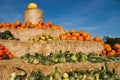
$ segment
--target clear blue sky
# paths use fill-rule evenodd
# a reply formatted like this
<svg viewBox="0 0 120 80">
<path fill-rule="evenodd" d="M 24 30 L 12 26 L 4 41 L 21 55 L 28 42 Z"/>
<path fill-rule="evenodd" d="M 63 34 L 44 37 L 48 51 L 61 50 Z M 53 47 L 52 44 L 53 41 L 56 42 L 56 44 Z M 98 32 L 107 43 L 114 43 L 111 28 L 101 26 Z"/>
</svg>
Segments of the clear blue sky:
<svg viewBox="0 0 120 80">
<path fill-rule="evenodd" d="M 92 36 L 97 36 L 97 35 L 102 37 L 105 36 L 116 37 L 120 37 L 120 0 L 0 0 L 0 22 L 4 21 L 5 22 L 13 22 L 16 20 L 21 20 L 23 23 L 24 15 L 24 11 L 27 7 L 27 6 L 30 2 L 34 2 L 37 3 L 38 7 L 44 11 L 44 21 L 46 22 L 51 21 L 54 23 L 52 24 L 57 24 L 63 26 L 67 31 L 71 29 L 75 29 L 76 31 L 81 29 L 88 32 L 92 34 Z"/>
</svg>

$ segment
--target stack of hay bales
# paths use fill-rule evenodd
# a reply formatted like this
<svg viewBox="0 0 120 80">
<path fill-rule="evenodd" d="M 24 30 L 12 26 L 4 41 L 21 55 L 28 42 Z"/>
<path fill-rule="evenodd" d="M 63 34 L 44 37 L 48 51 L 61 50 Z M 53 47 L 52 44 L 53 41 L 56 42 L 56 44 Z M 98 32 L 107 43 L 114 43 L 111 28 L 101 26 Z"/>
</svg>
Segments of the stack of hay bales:
<svg viewBox="0 0 120 80">
<path fill-rule="evenodd" d="M 69 40 L 62 40 L 47 42 L 42 43 L 38 42 L 31 42 L 27 40 L 32 36 L 35 36 L 39 34 L 48 34 L 52 35 L 56 37 L 60 37 L 58 36 L 61 35 L 59 34 L 67 32 L 63 29 L 35 29 L 33 28 L 29 29 L 20 30 L 12 29 L 0 29 L 0 33 L 6 30 L 12 31 L 11 32 L 15 37 L 20 39 L 21 41 L 4 40 L 0 40 L 0 45 L 3 45 L 8 49 L 17 57 L 16 59 L 8 60 L 1 60 L 0 63 L 0 80 L 9 80 L 11 76 L 12 73 L 15 72 L 18 74 L 22 74 L 17 70 L 16 71 L 16 67 L 19 67 L 27 71 L 27 77 L 33 71 L 41 71 L 46 75 L 53 74 L 55 70 L 55 67 L 57 67 L 59 68 L 61 73 L 62 73 L 74 70 L 82 70 L 100 68 L 105 65 L 104 62 L 98 63 L 92 63 L 87 61 L 83 62 L 75 62 L 69 63 L 71 62 L 60 63 L 52 65 L 34 64 L 26 63 L 22 60 L 19 58 L 27 53 L 33 54 L 36 52 L 40 53 L 38 54 L 42 54 L 45 56 L 50 55 L 51 51 L 53 53 L 58 53 L 60 50 L 64 52 L 66 51 L 70 51 L 73 53 L 82 52 L 86 54 L 88 54 L 94 52 L 98 54 L 100 54 L 101 53 L 103 49 L 103 45 L 99 42 L 89 41 Z M 43 12 L 37 8 L 38 9 L 29 9 L 25 10 L 25 15 L 24 20 L 25 22 L 30 21 L 35 24 L 39 22 L 39 21 L 43 21 Z M 115 68 L 119 75 L 120 75 L 120 63 L 114 62 L 110 61 L 112 62 L 109 62 L 110 68 Z"/>
<path fill-rule="evenodd" d="M 88 54 L 94 52 L 98 54 L 100 54 L 101 53 L 103 49 L 103 45 L 101 43 L 93 41 L 88 41 L 70 40 L 60 40 L 47 42 L 39 43 L 41 42 L 36 42 L 26 41 L 30 38 L 28 37 L 34 36 L 38 34 L 42 34 L 44 33 L 53 35 L 57 37 L 59 37 L 59 34 L 64 33 L 65 33 L 65 30 L 58 29 L 54 30 L 50 29 L 33 29 L 19 30 L 15 30 L 9 29 L 15 37 L 19 38 L 23 41 L 1 40 L 0 39 L 0 44 L 5 46 L 5 47 L 11 51 L 11 53 L 17 57 L 17 59 L 8 60 L 4 60 L 0 61 L 0 74 L 1 78 L 0 80 L 9 80 L 11 76 L 12 73 L 14 72 L 18 74 L 20 74 L 22 73 L 15 68 L 17 67 L 21 68 L 25 70 L 26 70 L 27 74 L 28 77 L 32 71 L 42 71 L 45 75 L 49 75 L 54 73 L 55 69 L 55 67 L 58 67 L 60 69 L 60 73 L 62 73 L 74 70 L 82 70 L 99 68 L 100 70 L 101 66 L 104 66 L 104 62 L 102 63 L 91 63 L 86 61 L 84 62 L 75 62 L 71 63 L 71 62 L 60 63 L 53 65 L 33 64 L 27 63 L 19 58 L 27 53 L 29 53 L 33 55 L 36 52 L 40 53 L 38 54 L 43 54 L 45 56 L 50 55 L 51 51 L 53 53 L 58 53 L 61 49 L 63 52 L 68 51 L 69 51 L 73 53 L 82 52 L 86 54 Z M 120 65 L 120 63 L 110 62 L 109 64 L 111 65 L 112 63 L 112 68 L 116 68 L 117 72 L 118 71 L 120 70 L 118 66 Z M 1 28 L 1 31 L 3 31 L 6 29 L 2 30 Z M 66 67 L 67 66 L 69 67 Z"/>
<path fill-rule="evenodd" d="M 21 39 L 21 41 L 7 40 L 0 40 L 0 44 L 5 46 L 5 47 L 11 51 L 11 53 L 17 57 L 17 59 L 7 60 L 1 60 L 0 63 L 0 74 L 1 78 L 0 80 L 9 80 L 11 76 L 12 73 L 15 72 L 18 74 L 22 74 L 15 68 L 17 67 L 21 68 L 27 71 L 27 77 L 33 71 L 42 71 L 45 75 L 52 74 L 54 73 L 55 69 L 55 67 L 57 67 L 59 68 L 61 73 L 63 73 L 67 71 L 77 70 L 86 69 L 95 68 L 99 68 L 105 64 L 103 63 L 98 63 L 94 64 L 89 62 L 83 62 L 77 63 L 79 62 L 68 63 L 70 62 L 65 63 L 61 63 L 53 65 L 45 65 L 41 64 L 33 65 L 35 64 L 26 63 L 22 60 L 19 58 L 27 53 L 34 54 L 36 52 L 40 53 L 38 54 L 43 54 L 45 56 L 50 55 L 51 51 L 53 53 L 58 53 L 60 50 L 64 52 L 67 51 L 69 51 L 73 53 L 82 52 L 86 54 L 93 52 L 100 54 L 103 49 L 103 47 L 101 43 L 93 41 L 88 41 L 70 40 L 60 40 L 48 42 L 39 43 L 41 42 L 36 42 L 26 41 L 32 36 L 34 36 L 38 34 L 42 34 L 44 33 L 53 35 L 57 37 L 62 33 L 65 33 L 65 30 L 59 29 L 30 29 L 20 30 L 12 29 L 8 29 L 6 30 L 10 30 L 15 37 Z M 7 29 L 0 29 L 0 31 L 4 31 Z M 69 64 L 69 67 L 65 67 L 68 66 Z M 119 65 L 118 63 L 117 65 Z M 115 65 L 114 67 L 116 67 Z M 119 70 L 118 68 L 117 70 Z"/>
</svg>

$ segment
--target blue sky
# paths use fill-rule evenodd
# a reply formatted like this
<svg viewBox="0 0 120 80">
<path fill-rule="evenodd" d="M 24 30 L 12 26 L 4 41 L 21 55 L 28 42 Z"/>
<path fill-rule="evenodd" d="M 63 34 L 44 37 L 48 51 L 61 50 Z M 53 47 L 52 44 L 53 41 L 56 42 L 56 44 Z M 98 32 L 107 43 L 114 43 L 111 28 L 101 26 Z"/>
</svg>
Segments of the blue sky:
<svg viewBox="0 0 120 80">
<path fill-rule="evenodd" d="M 76 31 L 81 29 L 88 32 L 92 34 L 93 38 L 95 36 L 99 36 L 103 37 L 105 36 L 116 37 L 120 37 L 120 0 L 0 0 L 0 22 L 4 21 L 5 22 L 12 22 L 12 23 L 16 20 L 21 20 L 23 23 L 24 15 L 24 11 L 27 7 L 27 5 L 31 2 L 35 2 L 38 6 L 38 7 L 44 11 L 44 21 L 46 22 L 51 21 L 54 23 L 52 24 L 57 24 L 62 26 L 68 31 L 71 29 L 75 29 Z"/>
</svg>

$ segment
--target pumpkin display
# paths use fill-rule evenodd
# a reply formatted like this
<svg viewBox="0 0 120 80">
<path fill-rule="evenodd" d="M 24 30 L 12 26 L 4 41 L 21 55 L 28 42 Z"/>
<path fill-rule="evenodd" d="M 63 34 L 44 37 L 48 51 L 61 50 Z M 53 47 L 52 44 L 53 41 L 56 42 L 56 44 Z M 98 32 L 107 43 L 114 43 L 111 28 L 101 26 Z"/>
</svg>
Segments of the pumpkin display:
<svg viewBox="0 0 120 80">
<path fill-rule="evenodd" d="M 99 36 L 92 37 L 90 33 L 83 30 L 80 30 L 76 31 L 72 29 L 68 32 L 64 30 L 62 26 L 53 24 L 53 22 L 52 21 L 44 22 L 43 17 L 43 11 L 39 9 L 36 3 L 32 3 L 28 4 L 27 8 L 24 12 L 25 14 L 24 19 L 24 23 L 22 23 L 19 19 L 12 23 L 8 22 L 7 23 L 1 22 L 0 23 L 0 75 L 0 80 L 26 80 L 24 79 L 33 80 L 120 80 L 120 49 L 120 44 L 116 43 L 112 46 L 110 46 L 110 44 L 105 43 L 103 39 Z"/>
</svg>

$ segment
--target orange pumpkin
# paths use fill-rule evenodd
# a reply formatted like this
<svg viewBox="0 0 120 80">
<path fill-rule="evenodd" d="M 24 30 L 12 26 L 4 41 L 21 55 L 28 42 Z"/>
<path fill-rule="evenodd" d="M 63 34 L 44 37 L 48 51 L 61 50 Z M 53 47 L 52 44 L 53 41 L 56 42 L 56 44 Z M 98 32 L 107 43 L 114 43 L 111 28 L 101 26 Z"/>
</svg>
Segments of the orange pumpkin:
<svg viewBox="0 0 120 80">
<path fill-rule="evenodd" d="M 15 26 L 21 26 L 21 24 L 22 24 L 20 20 L 16 20 L 14 23 Z"/>
<path fill-rule="evenodd" d="M 95 36 L 93 40 L 97 42 L 101 42 L 102 39 L 98 36 Z"/>
</svg>

